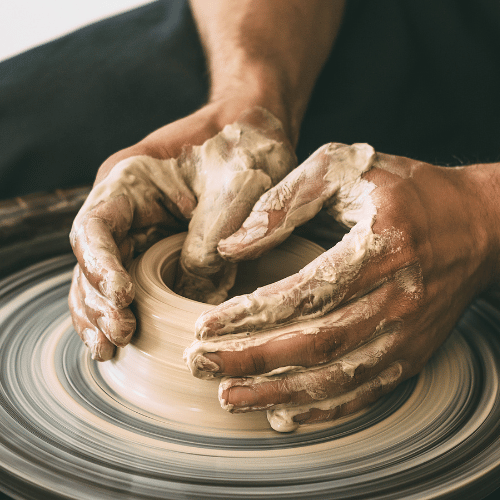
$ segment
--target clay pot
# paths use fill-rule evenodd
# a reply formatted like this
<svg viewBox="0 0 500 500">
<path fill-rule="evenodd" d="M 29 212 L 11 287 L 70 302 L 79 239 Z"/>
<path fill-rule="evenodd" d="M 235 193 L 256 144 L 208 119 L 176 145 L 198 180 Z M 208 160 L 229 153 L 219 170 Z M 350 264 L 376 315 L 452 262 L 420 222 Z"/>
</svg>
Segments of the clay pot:
<svg viewBox="0 0 500 500">
<path fill-rule="evenodd" d="M 194 324 L 201 313 L 213 306 L 188 299 L 176 294 L 172 290 L 176 274 L 177 263 L 185 236 L 184 232 L 158 242 L 134 262 L 129 270 L 137 287 L 133 308 L 139 325 L 130 345 L 120 349 L 111 361 L 98 365 L 101 374 L 109 386 L 124 399 L 156 416 L 173 421 L 178 425 L 197 425 L 217 431 L 269 430 L 265 412 L 233 415 L 220 408 L 217 395 L 219 380 L 198 380 L 191 375 L 183 360 L 183 351 L 194 341 Z M 253 292 L 258 287 L 277 281 L 295 273 L 324 251 L 320 246 L 302 238 L 292 236 L 280 246 L 255 261 L 244 262 L 239 265 L 237 279 L 230 296 Z"/>
</svg>

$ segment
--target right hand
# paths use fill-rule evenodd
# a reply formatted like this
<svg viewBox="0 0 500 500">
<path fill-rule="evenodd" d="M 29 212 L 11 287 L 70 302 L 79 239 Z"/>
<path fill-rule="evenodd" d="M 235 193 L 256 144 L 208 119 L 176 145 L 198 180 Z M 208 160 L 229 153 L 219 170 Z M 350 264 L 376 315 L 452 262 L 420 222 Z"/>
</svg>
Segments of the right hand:
<svg viewBox="0 0 500 500">
<path fill-rule="evenodd" d="M 190 298 L 214 304 L 222 302 L 234 281 L 235 267 L 221 258 L 216 250 L 219 241 L 236 231 L 249 214 L 261 194 L 284 177 L 296 164 L 295 155 L 279 120 L 261 108 L 253 108 L 240 116 L 236 122 L 221 129 L 208 105 L 192 115 L 159 129 L 139 143 L 110 157 L 100 168 L 93 189 L 74 221 L 70 239 L 78 263 L 75 268 L 69 298 L 69 304 L 75 329 L 90 350 L 94 359 L 102 361 L 112 358 L 116 346 L 124 346 L 129 342 L 135 330 L 135 319 L 129 307 L 134 297 L 134 287 L 126 268 L 133 258 L 167 235 L 185 230 L 186 222 L 190 218 L 189 231 L 181 255 L 176 291 Z"/>
<path fill-rule="evenodd" d="M 337 221 L 351 228 L 342 240 L 294 275 L 258 289 L 250 294 L 236 297 L 202 314 L 196 325 L 197 341 L 185 351 L 185 358 L 192 373 L 199 378 L 225 377 L 218 390 L 222 407 L 235 413 L 268 409 L 268 418 L 274 429 L 287 432 L 301 425 L 341 418 L 367 407 L 402 382 L 420 372 L 429 358 L 445 340 L 466 307 L 478 293 L 499 280 L 500 221 L 498 195 L 500 191 L 500 172 L 498 164 L 451 168 L 440 167 L 407 158 L 377 153 L 367 144 L 344 145 L 332 143 L 322 147 L 261 198 L 239 231 L 219 244 L 219 253 L 232 262 L 255 258 L 279 244 L 298 226 L 309 220 L 323 207 Z"/>
</svg>

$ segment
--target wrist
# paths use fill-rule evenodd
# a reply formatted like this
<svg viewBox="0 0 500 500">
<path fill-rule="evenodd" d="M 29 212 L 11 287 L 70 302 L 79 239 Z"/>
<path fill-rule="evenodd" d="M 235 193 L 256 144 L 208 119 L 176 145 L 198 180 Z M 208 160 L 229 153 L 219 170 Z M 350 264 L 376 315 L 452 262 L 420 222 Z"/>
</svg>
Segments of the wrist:
<svg viewBox="0 0 500 500">
<path fill-rule="evenodd" d="M 193 14 L 207 59 L 211 83 L 211 103 L 226 98 L 239 99 L 246 103 L 246 107 L 260 106 L 268 110 L 281 121 L 291 143 L 295 146 L 298 139 L 300 125 L 316 80 L 328 56 L 339 28 L 343 12 L 344 1 L 326 2 L 322 0 L 272 0 L 251 0 L 247 1 L 219 0 L 212 2 L 201 0 L 189 0 Z"/>
<path fill-rule="evenodd" d="M 461 169 L 467 186 L 469 186 L 471 194 L 474 204 L 471 210 L 477 232 L 476 238 L 482 239 L 486 242 L 485 247 L 485 263 L 488 274 L 488 284 L 500 281 L 500 163 L 493 163 L 491 164 L 482 164 L 472 165 Z"/>
<path fill-rule="evenodd" d="M 236 64 L 213 80 L 208 105 L 216 105 L 219 109 L 219 116 L 223 125 L 234 122 L 243 112 L 255 107 L 262 107 L 279 119 L 286 135 L 294 148 L 298 140 L 299 131 L 303 113 L 293 103 L 285 84 L 282 79 L 274 70 L 262 64 Z"/>
</svg>

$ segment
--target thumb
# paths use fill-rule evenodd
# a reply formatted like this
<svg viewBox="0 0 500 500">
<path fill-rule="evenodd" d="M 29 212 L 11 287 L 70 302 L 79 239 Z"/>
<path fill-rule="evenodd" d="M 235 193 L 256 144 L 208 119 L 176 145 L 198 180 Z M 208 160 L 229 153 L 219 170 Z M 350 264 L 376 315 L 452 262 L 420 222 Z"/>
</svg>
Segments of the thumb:
<svg viewBox="0 0 500 500">
<path fill-rule="evenodd" d="M 180 258 L 178 276 L 175 287 L 176 292 L 191 299 L 206 302 L 212 304 L 218 304 L 225 300 L 228 290 L 233 286 L 236 274 L 235 264 L 226 262 L 217 251 L 217 244 L 223 238 L 233 233 L 244 221 L 261 195 L 271 186 L 271 178 L 261 170 L 247 170 L 232 173 L 231 178 L 220 192 L 206 192 L 202 194 L 189 225 L 189 229 Z"/>
<path fill-rule="evenodd" d="M 198 199 L 198 204 L 193 213 L 188 232 L 181 254 L 178 277 L 175 287 L 176 292 L 192 299 L 217 304 L 223 301 L 234 282 L 236 266 L 223 260 L 217 250 L 218 242 L 235 232 L 248 216 L 260 196 L 295 166 L 296 158 L 285 136 L 280 122 L 265 110 L 259 108 L 251 111 L 234 124 L 226 125 L 221 132 L 201 145 L 193 147 L 190 157 L 183 158 L 186 165 L 193 167 L 192 188 Z"/>
<path fill-rule="evenodd" d="M 313 218 L 323 207 L 327 207 L 336 220 L 350 228 L 366 216 L 373 216 L 373 207 L 369 194 L 375 186 L 362 178 L 362 174 L 372 167 L 375 157 L 375 150 L 367 144 L 355 144 L 350 146 L 336 143 L 331 143 L 323 146 L 273 188 L 265 193 L 256 204 L 249 216 L 237 232 L 220 242 L 218 246 L 219 253 L 230 262 L 256 258 L 285 240 L 295 228 Z"/>
</svg>

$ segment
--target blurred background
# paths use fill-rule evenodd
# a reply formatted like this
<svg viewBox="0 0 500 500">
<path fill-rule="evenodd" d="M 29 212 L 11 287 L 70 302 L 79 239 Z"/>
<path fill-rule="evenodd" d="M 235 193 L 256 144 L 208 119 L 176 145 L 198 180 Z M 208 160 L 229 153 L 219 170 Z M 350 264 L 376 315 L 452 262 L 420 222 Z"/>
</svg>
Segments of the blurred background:
<svg viewBox="0 0 500 500">
<path fill-rule="evenodd" d="M 47 42 L 92 22 L 133 8 L 151 2 L 151 0 L 51 0 L 1 0 L 0 5 L 0 61 L 6 59 L 35 46 Z"/>
</svg>

